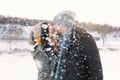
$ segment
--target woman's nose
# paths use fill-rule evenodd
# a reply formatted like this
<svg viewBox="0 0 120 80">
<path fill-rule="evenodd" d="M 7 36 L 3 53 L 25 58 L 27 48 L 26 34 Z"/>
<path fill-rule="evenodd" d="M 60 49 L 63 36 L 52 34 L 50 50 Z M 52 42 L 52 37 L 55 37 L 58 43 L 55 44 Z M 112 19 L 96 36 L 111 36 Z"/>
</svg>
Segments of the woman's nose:
<svg viewBox="0 0 120 80">
<path fill-rule="evenodd" d="M 54 33 L 55 31 L 54 27 L 50 26 L 49 29 L 49 33 Z"/>
</svg>

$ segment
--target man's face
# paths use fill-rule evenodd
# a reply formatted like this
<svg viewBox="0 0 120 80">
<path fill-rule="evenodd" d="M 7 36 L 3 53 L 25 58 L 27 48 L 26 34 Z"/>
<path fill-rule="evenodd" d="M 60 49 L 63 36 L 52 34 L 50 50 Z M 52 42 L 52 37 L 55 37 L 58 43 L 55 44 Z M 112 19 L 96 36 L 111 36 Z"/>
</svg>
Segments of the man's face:
<svg viewBox="0 0 120 80">
<path fill-rule="evenodd" d="M 53 27 L 54 27 L 56 35 L 57 34 L 63 34 L 67 31 L 67 27 L 65 26 L 54 25 Z"/>
</svg>

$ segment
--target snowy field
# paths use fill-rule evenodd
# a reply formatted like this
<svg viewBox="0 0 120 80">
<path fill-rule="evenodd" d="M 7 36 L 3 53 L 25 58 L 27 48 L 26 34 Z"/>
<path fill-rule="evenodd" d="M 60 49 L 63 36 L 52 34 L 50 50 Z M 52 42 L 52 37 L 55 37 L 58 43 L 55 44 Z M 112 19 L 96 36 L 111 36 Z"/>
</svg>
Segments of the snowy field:
<svg viewBox="0 0 120 80">
<path fill-rule="evenodd" d="M 11 45 L 12 45 L 11 50 L 11 52 L 10 52 L 9 47 L 10 46 L 8 42 L 4 41 L 0 41 L 1 46 L 2 45 L 0 49 L 0 80 L 37 80 L 37 71 L 35 63 L 32 58 L 31 53 L 30 55 L 30 50 L 33 48 L 25 41 L 18 41 L 20 42 L 13 41 Z M 120 56 L 120 41 L 119 39 L 115 39 L 113 40 L 111 39 L 107 41 L 104 47 L 102 45 L 101 41 L 98 41 L 97 44 L 100 50 L 100 54 L 103 68 L 104 80 L 120 80 L 119 76 L 120 74 L 120 62 L 119 64 Z M 8 54 L 9 52 L 11 53 L 13 54 Z"/>
</svg>

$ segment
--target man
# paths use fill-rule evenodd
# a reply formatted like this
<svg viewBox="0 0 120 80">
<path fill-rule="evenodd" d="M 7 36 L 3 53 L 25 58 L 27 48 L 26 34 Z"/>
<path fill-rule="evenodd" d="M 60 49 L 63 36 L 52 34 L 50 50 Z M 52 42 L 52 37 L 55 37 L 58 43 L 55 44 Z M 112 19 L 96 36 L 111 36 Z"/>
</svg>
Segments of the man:
<svg viewBox="0 0 120 80">
<path fill-rule="evenodd" d="M 93 37 L 84 30 L 77 25 L 74 20 L 75 16 L 75 13 L 71 11 L 64 11 L 59 13 L 54 17 L 53 21 L 56 25 L 55 29 L 58 35 L 59 50 L 58 55 L 59 56 L 57 66 L 56 66 L 57 68 L 55 74 L 55 80 L 103 80 L 102 67 L 100 59 L 100 57 L 98 49 L 94 40 Z"/>
</svg>

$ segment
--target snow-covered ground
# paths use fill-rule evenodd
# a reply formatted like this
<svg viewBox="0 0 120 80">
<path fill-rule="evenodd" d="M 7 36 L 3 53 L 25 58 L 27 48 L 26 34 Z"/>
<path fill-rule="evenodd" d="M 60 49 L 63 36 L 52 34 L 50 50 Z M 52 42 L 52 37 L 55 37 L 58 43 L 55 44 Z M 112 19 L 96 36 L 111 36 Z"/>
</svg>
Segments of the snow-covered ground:
<svg viewBox="0 0 120 80">
<path fill-rule="evenodd" d="M 14 51 L 10 52 L 14 54 L 8 54 L 9 50 L 9 43 L 5 41 L 0 41 L 1 46 L 2 45 L 0 49 L 0 80 L 37 80 L 37 69 L 34 61 L 31 56 L 30 51 L 33 48 L 25 41 L 18 41 L 20 42 L 13 41 L 11 49 Z M 120 39 L 110 39 L 108 40 L 107 40 L 104 47 L 103 48 L 102 43 L 103 42 L 99 41 L 96 42 L 100 50 L 100 54 L 103 68 L 104 80 L 120 80 L 119 73 L 120 75 L 120 62 L 119 64 L 120 56 Z M 23 49 L 23 53 L 22 51 Z M 26 50 L 28 51 L 25 51 Z"/>
<path fill-rule="evenodd" d="M 116 51 L 115 51 L 103 50 L 105 51 L 100 51 L 101 59 L 103 67 L 104 80 L 120 80 L 120 61 L 119 63 L 120 57 L 120 50 Z"/>
<path fill-rule="evenodd" d="M 31 55 L 26 53 L 26 55 L 20 55 L 10 54 L 12 55 L 4 54 L 0 55 L 0 80 L 37 80 L 37 70 L 35 64 L 35 62 L 33 60 Z"/>
</svg>

